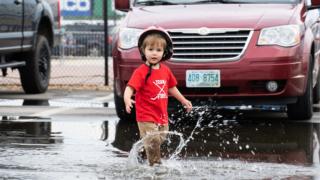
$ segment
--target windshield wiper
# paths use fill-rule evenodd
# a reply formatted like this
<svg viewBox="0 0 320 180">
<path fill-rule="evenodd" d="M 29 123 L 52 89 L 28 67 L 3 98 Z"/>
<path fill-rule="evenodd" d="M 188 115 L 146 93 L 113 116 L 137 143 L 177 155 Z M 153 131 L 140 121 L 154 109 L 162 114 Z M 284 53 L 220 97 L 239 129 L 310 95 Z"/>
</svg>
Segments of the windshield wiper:
<svg viewBox="0 0 320 180">
<path fill-rule="evenodd" d="M 189 3 L 187 2 L 182 4 L 199 4 L 214 3 L 229 3 L 225 1 L 227 0 L 200 0 L 198 1 L 190 2 Z"/>
<path fill-rule="evenodd" d="M 148 6 L 163 5 L 175 5 L 177 4 L 169 1 L 159 0 L 148 0 L 146 1 L 140 1 L 136 2 L 136 5 L 144 5 Z"/>
<path fill-rule="evenodd" d="M 199 2 L 213 2 L 218 3 L 233 4 L 260 4 L 264 3 L 262 4 L 273 3 L 279 1 L 277 0 L 276 0 L 273 2 L 272 1 L 268 2 L 265 1 L 265 2 L 254 0 L 203 0 Z"/>
</svg>

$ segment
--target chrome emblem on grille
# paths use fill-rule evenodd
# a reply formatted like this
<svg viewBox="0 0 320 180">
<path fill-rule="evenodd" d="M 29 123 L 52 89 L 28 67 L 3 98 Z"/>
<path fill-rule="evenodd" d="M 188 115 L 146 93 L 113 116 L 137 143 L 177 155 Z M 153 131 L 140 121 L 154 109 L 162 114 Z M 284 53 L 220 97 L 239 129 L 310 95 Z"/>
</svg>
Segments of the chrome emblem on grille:
<svg viewBox="0 0 320 180">
<path fill-rule="evenodd" d="M 210 31 L 209 29 L 205 27 L 202 27 L 198 29 L 198 34 L 203 35 L 207 35 L 211 32 Z"/>
</svg>

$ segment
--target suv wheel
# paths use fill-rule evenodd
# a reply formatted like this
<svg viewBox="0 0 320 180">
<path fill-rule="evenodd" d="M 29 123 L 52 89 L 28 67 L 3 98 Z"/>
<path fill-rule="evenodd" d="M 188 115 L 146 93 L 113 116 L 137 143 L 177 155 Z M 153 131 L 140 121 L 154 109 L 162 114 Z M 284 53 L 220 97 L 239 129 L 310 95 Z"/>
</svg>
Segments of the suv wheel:
<svg viewBox="0 0 320 180">
<path fill-rule="evenodd" d="M 298 97 L 297 102 L 294 104 L 288 104 L 287 107 L 287 114 L 289 119 L 294 120 L 308 120 L 312 117 L 313 113 L 313 96 L 312 77 L 312 72 L 313 66 L 309 71 L 308 75 L 309 74 L 307 82 L 306 90 L 304 94 L 302 96 Z M 313 62 L 312 55 L 310 58 L 310 62 L 312 63 Z"/>
<path fill-rule="evenodd" d="M 26 55 L 26 66 L 19 68 L 20 78 L 22 86 L 26 94 L 42 93 L 46 91 L 48 87 L 49 83 L 51 65 L 50 64 L 51 58 L 51 54 L 50 47 L 48 41 L 46 37 L 42 35 L 39 35 L 34 49 Z"/>
</svg>

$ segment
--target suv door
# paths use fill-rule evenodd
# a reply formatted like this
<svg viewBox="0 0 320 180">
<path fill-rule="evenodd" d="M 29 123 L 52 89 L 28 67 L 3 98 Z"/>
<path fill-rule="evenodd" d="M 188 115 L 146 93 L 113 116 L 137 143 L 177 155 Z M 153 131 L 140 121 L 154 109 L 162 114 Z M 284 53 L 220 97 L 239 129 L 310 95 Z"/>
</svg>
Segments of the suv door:
<svg viewBox="0 0 320 180">
<path fill-rule="evenodd" d="M 21 48 L 21 41 L 23 36 L 22 31 L 22 20 L 23 0 L 1 0 L 0 3 L 0 53 L 14 51 L 16 51 Z"/>
<path fill-rule="evenodd" d="M 32 45 L 32 41 L 34 40 L 35 35 L 33 34 L 37 33 L 34 31 L 35 27 L 35 19 L 34 15 L 36 11 L 38 1 L 34 0 L 24 0 L 24 24 L 23 37 L 24 35 L 23 46 L 24 50 L 28 50 L 31 49 Z"/>
</svg>

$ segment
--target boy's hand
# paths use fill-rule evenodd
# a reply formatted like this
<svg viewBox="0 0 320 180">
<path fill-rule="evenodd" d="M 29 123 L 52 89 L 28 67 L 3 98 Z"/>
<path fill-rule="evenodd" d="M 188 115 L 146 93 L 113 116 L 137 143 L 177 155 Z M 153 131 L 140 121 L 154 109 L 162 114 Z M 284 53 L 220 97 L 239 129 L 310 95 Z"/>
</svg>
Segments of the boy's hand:
<svg viewBox="0 0 320 180">
<path fill-rule="evenodd" d="M 132 107 L 133 109 L 133 103 L 134 105 L 135 101 L 131 99 L 127 100 L 129 101 L 125 101 L 125 105 L 126 111 L 129 115 L 131 112 Z"/>
<path fill-rule="evenodd" d="M 183 101 L 182 104 L 188 113 L 189 112 L 192 110 L 192 103 L 188 100 L 187 99 Z"/>
<path fill-rule="evenodd" d="M 132 96 L 134 92 L 134 89 L 132 87 L 128 86 L 127 86 L 124 93 L 124 100 L 126 112 L 130 114 L 131 112 L 131 108 L 133 108 L 133 103 L 134 105 L 135 101 L 131 99 Z"/>
</svg>

